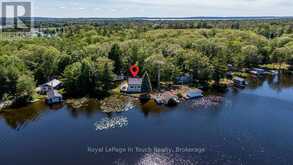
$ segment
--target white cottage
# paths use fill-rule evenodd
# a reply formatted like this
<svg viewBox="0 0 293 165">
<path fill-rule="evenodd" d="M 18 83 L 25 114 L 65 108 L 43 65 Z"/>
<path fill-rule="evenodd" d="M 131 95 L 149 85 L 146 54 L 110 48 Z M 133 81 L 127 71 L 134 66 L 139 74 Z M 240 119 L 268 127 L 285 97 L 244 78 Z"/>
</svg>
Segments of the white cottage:
<svg viewBox="0 0 293 165">
<path fill-rule="evenodd" d="M 60 80 L 54 79 L 46 83 L 41 85 L 37 88 L 36 89 L 37 92 L 42 93 L 46 93 L 48 92 L 50 88 L 57 89 L 58 89 L 63 86 L 63 84 Z"/>
<path fill-rule="evenodd" d="M 142 80 L 144 79 L 140 78 L 129 78 L 128 81 L 128 85 L 127 92 L 130 93 L 140 93 L 142 90 Z"/>
</svg>

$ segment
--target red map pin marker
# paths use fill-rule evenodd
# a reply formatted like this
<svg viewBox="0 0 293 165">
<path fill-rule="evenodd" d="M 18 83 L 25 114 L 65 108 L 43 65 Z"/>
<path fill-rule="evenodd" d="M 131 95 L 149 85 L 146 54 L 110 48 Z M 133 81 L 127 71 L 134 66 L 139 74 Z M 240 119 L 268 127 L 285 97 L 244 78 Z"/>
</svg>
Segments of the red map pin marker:
<svg viewBox="0 0 293 165">
<path fill-rule="evenodd" d="M 134 64 L 134 65 L 131 66 L 129 70 L 134 78 L 135 77 L 136 77 L 140 70 L 138 66 Z"/>
</svg>

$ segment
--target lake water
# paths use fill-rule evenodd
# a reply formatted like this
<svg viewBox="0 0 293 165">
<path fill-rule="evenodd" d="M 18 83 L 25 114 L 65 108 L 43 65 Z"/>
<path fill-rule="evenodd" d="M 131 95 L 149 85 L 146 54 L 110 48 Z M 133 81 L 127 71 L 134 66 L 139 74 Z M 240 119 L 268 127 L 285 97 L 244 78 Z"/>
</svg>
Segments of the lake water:
<svg viewBox="0 0 293 165">
<path fill-rule="evenodd" d="M 107 114 L 101 112 L 97 106 L 91 104 L 85 108 L 74 110 L 67 106 L 50 108 L 41 103 L 37 103 L 13 112 L 0 114 L 0 158 L 1 164 L 10 165 L 26 164 L 31 165 L 74 164 L 97 164 L 102 165 L 119 164 L 123 165 L 142 164 L 146 165 L 195 164 L 211 165 L 216 164 L 236 165 L 241 164 L 260 164 L 285 165 L 293 163 L 293 77 L 283 76 L 274 78 L 270 77 L 261 79 L 250 79 L 248 87 L 244 90 L 230 89 L 224 96 L 224 101 L 218 105 L 199 107 L 192 106 L 194 101 L 189 101 L 172 108 L 157 106 L 152 102 L 143 105 L 137 104 L 126 112 Z"/>
</svg>

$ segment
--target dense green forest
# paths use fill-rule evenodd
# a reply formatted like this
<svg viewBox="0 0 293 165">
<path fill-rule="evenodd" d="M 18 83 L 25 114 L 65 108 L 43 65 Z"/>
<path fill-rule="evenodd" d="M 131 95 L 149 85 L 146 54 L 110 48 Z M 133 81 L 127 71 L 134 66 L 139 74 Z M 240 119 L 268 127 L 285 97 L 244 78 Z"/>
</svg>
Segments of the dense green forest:
<svg viewBox="0 0 293 165">
<path fill-rule="evenodd" d="M 40 28 L 45 34 L 53 34 L 49 36 L 27 37 L 14 40 L 0 39 L 0 100 L 17 99 L 24 101 L 31 100 L 36 86 L 54 78 L 63 80 L 66 94 L 72 96 L 85 96 L 100 97 L 106 95 L 110 89 L 115 88 L 111 82 L 117 75 L 123 74 L 127 75 L 129 66 L 134 63 L 140 66 L 142 75 L 147 70 L 152 82 L 156 82 L 156 72 L 159 64 L 161 69 L 161 80 L 166 81 L 173 81 L 176 77 L 186 73 L 192 75 L 194 80 L 204 81 L 211 80 L 219 81 L 224 75 L 227 70 L 227 63 L 239 68 L 257 66 L 262 64 L 279 63 L 293 64 L 293 20 L 255 20 L 251 21 L 180 21 L 150 22 L 144 23 L 130 22 L 122 24 L 115 23 L 99 25 L 95 24 L 68 24 L 56 25 L 49 27 L 49 23 L 45 27 L 44 22 Z"/>
</svg>

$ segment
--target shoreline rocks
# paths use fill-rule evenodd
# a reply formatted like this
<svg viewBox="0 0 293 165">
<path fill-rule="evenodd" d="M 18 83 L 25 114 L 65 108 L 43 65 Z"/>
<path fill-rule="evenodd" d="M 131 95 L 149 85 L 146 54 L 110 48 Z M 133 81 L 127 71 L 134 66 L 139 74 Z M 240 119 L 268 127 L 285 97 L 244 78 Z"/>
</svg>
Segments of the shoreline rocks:
<svg viewBox="0 0 293 165">
<path fill-rule="evenodd" d="M 66 104 L 67 104 L 73 108 L 76 109 L 83 108 L 81 107 L 87 106 L 87 102 L 91 99 L 87 98 L 81 98 L 79 99 L 68 99 L 66 100 Z"/>
<path fill-rule="evenodd" d="M 133 108 L 134 108 L 134 106 L 130 98 L 129 97 L 121 96 L 112 96 L 107 98 L 102 101 L 101 102 L 101 110 L 106 113 L 117 112 L 124 112 L 129 110 Z"/>
<path fill-rule="evenodd" d="M 14 101 L 3 101 L 5 102 L 1 102 L 0 105 L 0 112 L 3 111 L 7 111 L 8 108 L 12 106 L 13 102 Z"/>
</svg>

